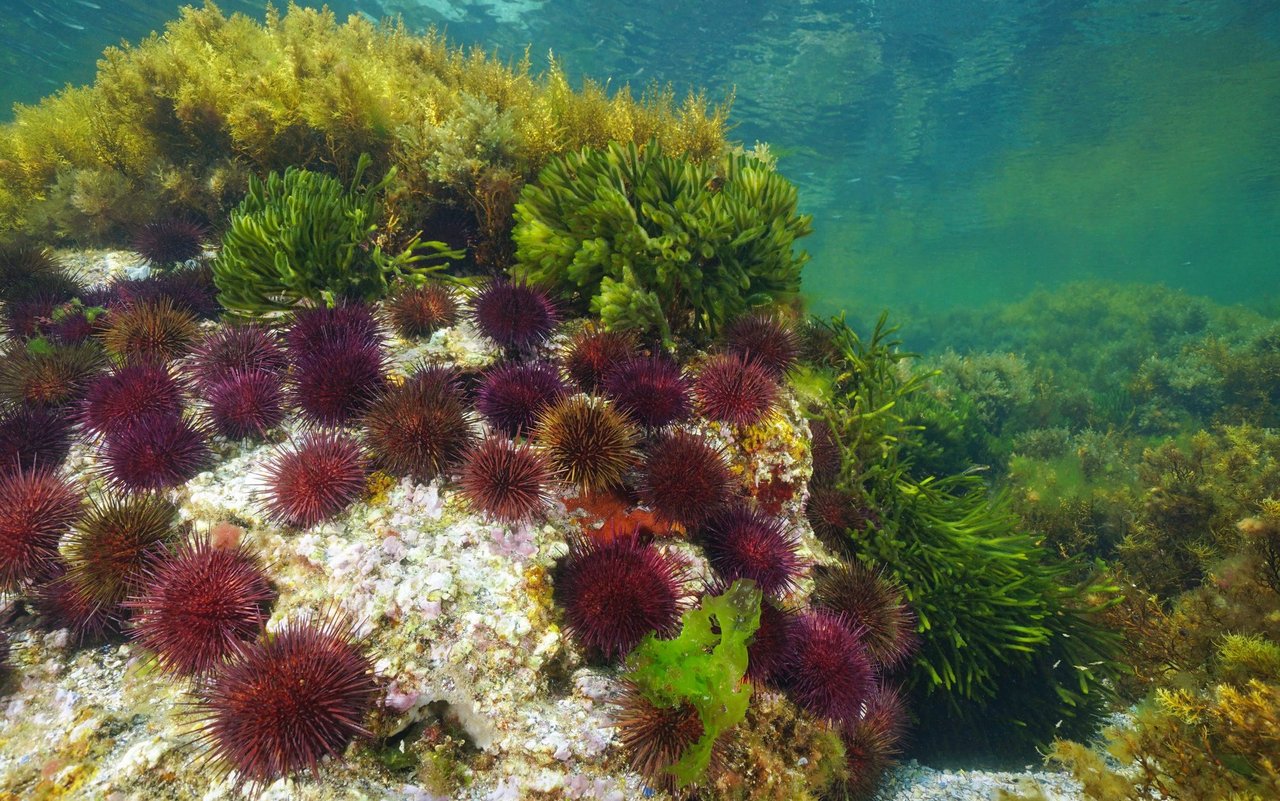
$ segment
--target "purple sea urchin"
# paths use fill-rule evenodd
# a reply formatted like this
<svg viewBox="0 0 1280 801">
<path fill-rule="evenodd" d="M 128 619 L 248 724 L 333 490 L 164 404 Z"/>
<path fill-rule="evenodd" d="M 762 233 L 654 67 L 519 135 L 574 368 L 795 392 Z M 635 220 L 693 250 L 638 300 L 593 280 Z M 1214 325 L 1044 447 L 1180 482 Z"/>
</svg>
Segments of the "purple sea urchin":
<svg viewBox="0 0 1280 801">
<path fill-rule="evenodd" d="M 849 623 L 830 613 L 819 611 L 808 611 L 796 617 L 790 630 L 791 651 L 782 670 L 784 684 L 791 699 L 800 707 L 820 718 L 837 722 L 847 722 L 856 716 L 874 688 L 875 675 L 859 636 Z"/>
<path fill-rule="evenodd" d="M 873 797 L 885 772 L 892 766 L 899 751 L 905 723 L 905 713 L 900 696 L 894 689 L 882 684 L 873 689 L 859 716 L 844 723 L 839 732 L 845 752 L 845 776 L 837 784 L 843 798 L 849 801 L 864 801 Z"/>
<path fill-rule="evenodd" d="M 558 320 L 553 303 L 544 292 L 532 286 L 497 279 L 484 287 L 472 300 L 473 317 L 480 331 L 503 347 L 509 350 L 523 351 L 544 341 L 551 335 Z"/>
<path fill-rule="evenodd" d="M 133 613 L 132 638 L 155 655 L 161 667 L 182 675 L 205 674 L 219 665 L 239 647 L 255 638 L 266 623 L 276 595 L 256 557 L 242 546 L 218 548 L 202 537 L 183 542 L 172 552 L 160 556 L 146 572 L 138 594 L 124 603 Z"/>
<path fill-rule="evenodd" d="M 461 473 L 460 485 L 463 495 L 474 508 L 503 522 L 513 523 L 531 520 L 550 500 L 548 488 L 551 478 L 551 471 L 544 457 L 531 446 L 515 443 L 503 438 L 490 437 L 468 454 Z"/>
<path fill-rule="evenodd" d="M 50 631 L 64 629 L 69 632 L 74 643 L 80 645 L 99 642 L 120 633 L 126 610 L 119 606 L 105 606 L 95 601 L 83 592 L 78 585 L 68 578 L 66 564 L 60 558 L 53 567 L 49 575 L 31 589 L 30 598 L 32 605 L 38 616 L 35 624 L 42 629 Z"/>
<path fill-rule="evenodd" d="M 729 494 L 732 478 L 723 454 L 698 435 L 678 430 L 661 435 L 650 444 L 641 469 L 639 495 L 659 518 L 689 527 L 697 526 L 724 504 Z"/>
<path fill-rule="evenodd" d="M 151 414 L 137 419 L 133 425 L 112 431 L 106 438 L 101 453 L 101 462 L 109 482 L 118 489 L 137 492 L 168 489 L 184 483 L 192 478 L 209 463 L 211 456 L 206 440 L 205 432 L 180 416 L 165 414 Z"/>
<path fill-rule="evenodd" d="M 842 460 L 841 450 L 830 425 L 825 419 L 818 418 L 808 420 L 811 434 L 812 474 L 810 487 L 827 486 L 839 476 Z"/>
<path fill-rule="evenodd" d="M 862 630 L 861 640 L 872 662 L 879 668 L 890 668 L 901 664 L 912 653 L 915 643 L 914 635 L 915 617 L 905 602 L 901 589 L 885 577 L 858 563 L 822 568 L 816 572 L 811 604 L 837 614 Z"/>
<path fill-rule="evenodd" d="M 210 235 L 208 227 L 196 221 L 182 217 L 172 217 L 145 224 L 134 232 L 132 244 L 134 250 L 152 265 L 164 268 L 199 257 L 204 252 L 204 246 Z"/>
<path fill-rule="evenodd" d="M 582 391 L 590 393 L 599 390 L 607 372 L 636 355 L 636 344 L 632 335 L 628 332 L 604 330 L 593 324 L 589 324 L 573 334 L 562 356 L 562 361 L 566 372 Z"/>
<path fill-rule="evenodd" d="M 392 388 L 375 401 L 363 418 L 367 442 L 374 455 L 377 466 L 396 476 L 410 476 L 414 481 L 425 483 L 458 464 L 476 438 L 456 371 L 443 367 L 425 367 L 407 379 L 403 385 Z"/>
<path fill-rule="evenodd" d="M 371 661 L 346 624 L 330 619 L 317 624 L 292 621 L 252 644 L 240 647 L 233 660 L 214 673 L 202 690 L 197 716 L 203 726 L 202 738 L 223 768 L 236 771 L 240 783 L 260 788 L 278 779 L 306 769 L 316 772 L 322 757 L 339 758 L 355 737 L 372 736 L 362 723 L 378 696 L 378 684 Z"/>
<path fill-rule="evenodd" d="M 509 436 L 527 433 L 534 427 L 540 413 L 566 396 L 569 390 L 560 379 L 557 369 L 551 364 L 543 362 L 523 363 L 508 362 L 486 370 L 476 398 L 476 410 L 494 427 Z"/>
<path fill-rule="evenodd" d="M 820 487 L 812 489 L 805 508 L 805 515 L 815 534 L 827 547 L 838 553 L 848 555 L 852 553 L 853 542 L 850 532 L 860 534 L 870 525 L 877 524 L 877 516 L 874 510 L 849 493 L 836 487 Z"/>
<path fill-rule="evenodd" d="M 584 648 L 600 652 L 608 660 L 624 658 L 650 631 L 667 636 L 678 630 L 681 615 L 692 600 L 686 588 L 686 567 L 679 561 L 633 535 L 616 537 L 605 544 L 579 538 L 571 542 L 569 553 L 558 566 L 555 577 L 555 596 L 564 611 L 567 629 Z"/>
<path fill-rule="evenodd" d="M 285 336 L 288 355 L 295 361 L 318 355 L 328 348 L 332 342 L 357 343 L 381 348 L 382 336 L 371 306 L 355 303 L 341 303 L 333 307 L 315 307 L 298 310 Z"/>
<path fill-rule="evenodd" d="M 368 470 L 362 449 L 356 441 L 345 435 L 332 432 L 314 432 L 305 436 L 300 443 L 284 448 L 273 457 L 267 468 L 264 501 L 269 516 L 278 522 L 301 528 L 307 528 L 341 512 L 360 497 L 365 490 Z"/>
<path fill-rule="evenodd" d="M 618 731 L 618 738 L 627 753 L 630 766 L 652 786 L 673 792 L 677 789 L 676 777 L 669 769 L 701 738 L 705 730 L 697 709 L 687 701 L 668 707 L 659 707 L 645 697 L 634 683 L 624 680 L 621 690 L 613 701 L 615 709 L 614 724 Z M 721 758 L 719 750 L 714 750 L 709 773 L 714 774 Z"/>
<path fill-rule="evenodd" d="M 602 385 L 604 394 L 614 400 L 618 407 L 640 426 L 651 430 L 688 418 L 692 408 L 689 384 L 678 366 L 668 358 L 660 356 L 634 358 L 617 365 L 605 375 Z"/>
<path fill-rule="evenodd" d="M 86 430 L 99 434 L 114 433 L 135 424 L 141 419 L 154 415 L 180 417 L 183 410 L 183 392 L 171 371 L 163 364 L 147 362 L 119 365 L 90 383 L 82 405 L 80 420 Z"/>
<path fill-rule="evenodd" d="M 782 519 L 767 516 L 743 505 L 734 505 L 718 512 L 699 528 L 698 536 L 711 566 L 726 583 L 742 578 L 752 579 L 766 596 L 780 597 L 794 589 L 796 581 L 804 574 L 807 564 L 800 558 L 798 541 L 786 528 Z"/>
<path fill-rule="evenodd" d="M 33 470 L 37 468 L 54 469 L 64 461 L 70 449 L 72 438 L 72 424 L 70 416 L 62 410 L 18 405 L 13 405 L 0 408 L 0 476 L 19 470 Z"/>
<path fill-rule="evenodd" d="M 454 325 L 458 315 L 458 306 L 451 291 L 439 283 L 431 283 L 424 286 L 402 289 L 391 296 L 386 303 L 386 311 L 397 333 L 406 339 L 429 337 L 436 331 Z"/>
<path fill-rule="evenodd" d="M 791 650 L 791 630 L 796 614 L 766 598 L 762 600 L 759 625 L 748 647 L 748 664 L 746 677 L 757 684 L 777 686 Z"/>
<path fill-rule="evenodd" d="M 204 401 L 214 429 L 218 434 L 233 440 L 265 436 L 268 430 L 280 424 L 285 416 L 282 380 L 277 374 L 261 369 L 233 369 L 207 384 L 204 393 Z"/>
<path fill-rule="evenodd" d="M 760 365 L 775 378 L 781 378 L 797 361 L 800 350 L 799 338 L 791 327 L 776 315 L 768 312 L 755 312 L 738 318 L 727 326 L 724 333 L 726 350 L 745 361 Z"/>
<path fill-rule="evenodd" d="M 693 387 L 699 410 L 707 419 L 738 425 L 751 425 L 762 419 L 776 404 L 779 389 L 777 383 L 765 368 L 754 362 L 747 362 L 734 355 L 722 354 L 711 358 L 704 363 Z"/>
<path fill-rule="evenodd" d="M 282 376 L 289 365 L 276 333 L 264 327 L 256 325 L 221 326 L 205 337 L 195 349 L 192 358 L 192 371 L 197 384 L 204 388 L 225 378 L 232 370 L 253 371 L 260 370 Z"/>
<path fill-rule="evenodd" d="M 344 425 L 353 421 L 371 406 L 386 387 L 383 352 L 380 345 L 366 343 L 358 334 L 348 334 L 313 344 L 315 349 L 296 361 L 290 389 L 292 399 L 307 420 L 320 425 Z"/>
</svg>

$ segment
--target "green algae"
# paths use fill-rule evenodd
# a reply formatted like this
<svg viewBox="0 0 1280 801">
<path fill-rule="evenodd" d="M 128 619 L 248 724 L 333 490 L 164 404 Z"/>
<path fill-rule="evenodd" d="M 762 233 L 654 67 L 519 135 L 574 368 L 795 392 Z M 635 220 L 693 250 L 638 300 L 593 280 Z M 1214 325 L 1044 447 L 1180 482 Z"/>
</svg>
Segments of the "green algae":
<svg viewBox="0 0 1280 801">
<path fill-rule="evenodd" d="M 687 703 L 696 709 L 703 726 L 703 735 L 669 768 L 681 788 L 702 778 L 710 761 L 713 747 L 718 737 L 743 720 L 752 696 L 751 686 L 743 681 L 748 661 L 747 646 L 759 625 L 762 594 L 751 580 L 738 580 L 720 596 L 704 596 L 701 606 L 684 613 L 680 636 L 672 640 L 660 640 L 650 633 L 629 658 L 629 676 L 646 699 L 659 708 L 671 708 Z"/>
</svg>

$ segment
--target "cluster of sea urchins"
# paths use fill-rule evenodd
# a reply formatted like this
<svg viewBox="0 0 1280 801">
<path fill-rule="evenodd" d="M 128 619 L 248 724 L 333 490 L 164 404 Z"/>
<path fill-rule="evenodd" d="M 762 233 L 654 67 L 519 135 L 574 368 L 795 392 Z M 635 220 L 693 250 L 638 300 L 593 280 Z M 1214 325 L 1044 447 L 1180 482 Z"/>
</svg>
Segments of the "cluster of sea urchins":
<svg viewBox="0 0 1280 801">
<path fill-rule="evenodd" d="M 726 426 L 751 426 L 771 413 L 797 352 L 796 338 L 782 320 L 760 314 L 731 325 L 724 347 L 690 370 L 627 335 L 587 325 L 556 350 L 557 304 L 535 287 L 495 280 L 472 297 L 469 319 L 502 353 L 475 381 L 449 367 L 420 365 L 402 380 L 391 380 L 384 323 L 369 306 L 352 303 L 298 310 L 282 333 L 260 325 L 226 325 L 198 334 L 196 308 L 169 289 L 128 286 L 98 298 L 90 343 L 51 345 L 56 357 L 0 373 L 0 448 L 15 466 L 0 465 L 0 579 L 6 591 L 28 592 L 36 608 L 84 641 L 124 630 L 171 672 L 198 677 L 204 740 L 241 781 L 259 786 L 338 754 L 358 735 L 377 692 L 372 666 L 348 628 L 331 617 L 314 624 L 291 622 L 270 637 L 262 634 L 276 593 L 254 553 L 237 541 L 183 533 L 164 494 L 208 465 L 208 437 L 267 439 L 294 411 L 303 426 L 276 449 L 262 478 L 261 498 L 268 519 L 302 529 L 331 519 L 363 496 L 373 469 L 418 482 L 452 481 L 471 508 L 503 524 L 536 520 L 556 494 L 606 495 L 627 505 L 642 504 L 664 530 L 683 531 L 700 547 L 717 585 L 750 578 L 767 596 L 751 651 L 749 680 L 785 693 L 804 711 L 842 728 L 847 741 L 885 757 L 896 740 L 898 703 L 881 678 L 911 647 L 900 595 L 875 574 L 822 572 L 812 608 L 800 609 L 793 596 L 809 567 L 786 520 L 764 513 L 737 485 L 726 453 L 692 423 L 695 415 Z M 643 528 L 615 537 L 575 536 L 556 572 L 556 594 L 569 632 L 589 654 L 618 664 L 647 634 L 672 635 L 697 597 L 694 565 Z M 659 715 L 635 697 L 621 724 L 636 768 L 662 786 L 694 728 L 686 715 Z M 428 336 L 458 319 L 452 293 L 434 285 L 396 293 L 386 307 L 390 321 L 402 336 Z M 56 470 L 76 434 L 96 442 L 110 495 L 87 504 Z"/>
<path fill-rule="evenodd" d="M 269 636 L 265 631 L 277 593 L 259 557 L 228 523 L 197 534 L 182 525 L 168 493 L 211 462 L 210 435 L 263 438 L 284 420 L 291 386 L 321 354 L 343 356 L 356 348 L 320 335 L 312 354 L 293 360 L 274 332 L 259 326 L 223 326 L 201 335 L 197 320 L 217 316 L 212 287 L 201 269 L 178 269 L 142 279 L 118 280 L 100 289 L 81 288 L 46 251 L 8 247 L 0 251 L 0 304 L 10 339 L 0 363 L 0 593 L 25 599 L 39 627 L 66 630 L 77 645 L 126 635 L 151 654 L 158 668 L 194 681 L 205 738 L 222 766 L 236 771 L 238 783 L 260 786 L 340 753 L 354 737 L 368 734 L 361 723 L 372 707 L 379 686 L 365 651 L 336 613 L 310 623 L 294 620 Z M 198 257 L 204 230 L 198 226 L 166 223 L 139 232 L 139 246 L 157 268 Z M 102 487 L 91 495 L 63 472 L 62 463 L 76 440 L 92 446 Z M 329 396 L 348 390 L 359 373 L 359 352 L 354 367 L 328 381 L 347 382 Z M 335 404 L 342 412 L 366 402 L 356 379 L 356 399 Z"/>
</svg>

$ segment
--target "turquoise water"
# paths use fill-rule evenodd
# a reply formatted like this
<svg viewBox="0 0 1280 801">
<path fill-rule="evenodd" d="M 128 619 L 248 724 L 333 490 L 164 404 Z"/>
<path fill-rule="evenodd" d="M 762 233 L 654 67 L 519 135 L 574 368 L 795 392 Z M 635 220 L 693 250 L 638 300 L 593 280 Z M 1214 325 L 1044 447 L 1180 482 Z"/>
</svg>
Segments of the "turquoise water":
<svg viewBox="0 0 1280 801">
<path fill-rule="evenodd" d="M 652 82 L 705 88 L 712 100 L 734 96 L 735 138 L 770 141 L 816 222 L 806 283 L 817 309 L 923 311 L 1018 298 L 1034 288 L 1085 278 L 1164 283 L 1226 302 L 1259 301 L 1273 295 L 1280 248 L 1280 4 L 1269 2 L 939 0 L 773 4 L 726 2 L 427 2 L 331 2 L 338 14 L 401 15 L 411 27 L 443 26 L 454 40 L 517 56 L 529 45 L 536 61 L 552 50 L 569 73 L 642 87 Z M 0 102 L 32 102 L 63 84 L 90 81 L 100 48 L 123 39 L 135 41 L 176 13 L 178 3 L 94 0 L 9 0 L 0 9 Z M 261 4 L 236 0 L 220 7 L 261 15 Z"/>
</svg>

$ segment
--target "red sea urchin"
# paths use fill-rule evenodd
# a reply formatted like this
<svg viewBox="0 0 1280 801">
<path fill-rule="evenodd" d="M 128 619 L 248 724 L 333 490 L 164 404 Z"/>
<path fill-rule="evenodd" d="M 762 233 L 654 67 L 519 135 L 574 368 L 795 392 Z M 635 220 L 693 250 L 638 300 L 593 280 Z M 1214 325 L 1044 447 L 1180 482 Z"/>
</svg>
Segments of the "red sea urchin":
<svg viewBox="0 0 1280 801">
<path fill-rule="evenodd" d="M 873 663 L 879 668 L 890 668 L 901 664 L 913 652 L 915 616 L 905 603 L 901 589 L 888 579 L 860 564 L 854 563 L 818 569 L 815 576 L 815 586 L 810 600 L 814 606 L 835 613 L 863 630 L 861 639 Z"/>
<path fill-rule="evenodd" d="M 775 405 L 779 390 L 777 383 L 765 368 L 754 362 L 747 362 L 734 355 L 722 354 L 711 358 L 704 363 L 695 383 L 694 392 L 701 414 L 711 420 L 738 425 L 751 425 L 761 420 Z"/>
<path fill-rule="evenodd" d="M 403 289 L 392 295 L 386 302 L 386 310 L 392 324 L 398 333 L 406 339 L 430 337 L 435 331 L 454 325 L 457 319 L 458 311 L 457 303 L 451 291 L 440 283 L 430 283 L 423 286 Z"/>
<path fill-rule="evenodd" d="M 263 369 L 250 370 L 234 369 L 207 385 L 204 394 L 204 403 L 215 432 L 229 439 L 238 440 L 253 437 L 262 437 L 284 419 L 284 394 L 281 376 Z"/>
<path fill-rule="evenodd" d="M 106 437 L 101 453 L 101 461 L 105 474 L 112 486 L 127 491 L 141 492 L 168 489 L 184 483 L 192 478 L 209 463 L 211 456 L 206 440 L 205 432 L 180 416 L 164 414 L 150 414 L 136 420 L 134 425 L 113 431 Z"/>
<path fill-rule="evenodd" d="M 496 279 L 484 287 L 471 301 L 474 321 L 481 332 L 508 350 L 522 351 L 541 343 L 551 335 L 557 322 L 557 316 L 553 303 L 543 291 L 532 286 Z"/>
<path fill-rule="evenodd" d="M 378 466 L 395 476 L 407 476 L 420 483 L 429 481 L 459 463 L 475 438 L 457 372 L 447 367 L 424 367 L 408 378 L 403 385 L 391 389 L 376 400 L 363 418 L 367 442 Z"/>
<path fill-rule="evenodd" d="M 569 553 L 558 566 L 555 576 L 555 598 L 564 610 L 567 629 L 584 648 L 601 653 L 608 660 L 624 658 L 650 631 L 669 636 L 678 630 L 681 615 L 692 600 L 686 588 L 687 568 L 683 563 L 634 535 L 616 537 L 605 543 L 579 538 L 571 541 Z"/>
<path fill-rule="evenodd" d="M 132 638 L 155 655 L 162 668 L 183 675 L 204 674 L 222 663 L 238 647 L 254 639 L 266 623 L 276 595 L 256 556 L 240 545 L 229 548 L 214 547 L 206 538 L 198 538 L 185 541 L 172 552 L 157 559 L 144 578 L 139 594 L 124 603 L 133 613 Z"/>
<path fill-rule="evenodd" d="M 345 435 L 333 432 L 314 432 L 305 436 L 300 443 L 284 448 L 273 457 L 266 470 L 264 501 L 269 516 L 280 523 L 301 528 L 307 528 L 341 512 L 360 497 L 366 488 L 367 470 L 365 458 L 359 443 Z"/>
<path fill-rule="evenodd" d="M 474 508 L 503 522 L 513 523 L 531 520 L 549 501 L 548 486 L 552 476 L 550 468 L 541 454 L 530 446 L 516 443 L 501 437 L 490 437 L 468 454 L 461 472 L 460 486 L 463 495 Z"/>
<path fill-rule="evenodd" d="M 196 717 L 203 729 L 200 739 L 210 747 L 210 753 L 225 770 L 237 772 L 237 783 L 259 788 L 304 769 L 316 772 L 323 757 L 339 758 L 354 738 L 371 736 L 363 723 L 380 691 L 371 661 L 360 643 L 355 641 L 348 625 L 332 618 L 319 623 L 291 621 L 254 643 L 240 648 L 233 659 L 214 673 L 201 692 Z"/>
<path fill-rule="evenodd" d="M 724 504 L 729 494 L 732 478 L 723 454 L 698 435 L 678 430 L 664 434 L 651 443 L 642 466 L 639 490 L 640 497 L 659 518 L 689 527 L 697 526 Z"/>
<path fill-rule="evenodd" d="M 81 497 L 75 487 L 50 470 L 20 470 L 0 477 L 0 592 L 10 592 L 18 589 L 22 583 L 46 576 L 57 560 L 59 543 L 63 535 L 81 514 Z"/>
<path fill-rule="evenodd" d="M 629 332 L 604 330 L 590 323 L 573 334 L 562 356 L 562 362 L 566 372 L 582 391 L 590 393 L 598 391 L 607 373 L 615 367 L 636 355 L 636 344 L 634 338 Z"/>
<path fill-rule="evenodd" d="M 587 492 L 604 490 L 621 485 L 624 474 L 634 460 L 639 433 L 621 413 L 600 399 L 584 396 L 571 396 L 545 410 L 539 419 L 535 435 L 554 468 L 562 472 L 567 480 Z"/>
<path fill-rule="evenodd" d="M 768 516 L 742 505 L 734 505 L 715 514 L 699 529 L 698 536 L 711 566 L 727 584 L 741 578 L 752 579 L 766 596 L 779 597 L 791 591 L 807 567 L 799 554 L 799 542 L 787 529 L 782 519 Z"/>
<path fill-rule="evenodd" d="M 561 379 L 555 366 L 545 362 L 522 363 L 508 362 L 486 370 L 477 393 L 476 410 L 494 427 L 509 436 L 527 433 L 535 426 L 539 413 L 568 395 L 568 389 Z"/>
<path fill-rule="evenodd" d="M 90 383 L 82 405 L 80 419 L 85 429 L 96 434 L 110 434 L 135 424 L 141 419 L 153 415 L 180 417 L 183 409 L 183 391 L 167 366 L 150 362 L 139 362 L 118 366 Z"/>
<path fill-rule="evenodd" d="M 791 651 L 780 673 L 790 698 L 800 707 L 820 718 L 837 722 L 851 721 L 858 713 L 874 687 L 875 674 L 859 636 L 849 623 L 830 613 L 819 611 L 807 611 L 796 617 L 790 629 Z"/>
<path fill-rule="evenodd" d="M 154 266 L 164 268 L 199 257 L 203 254 L 205 243 L 211 234 L 208 227 L 196 221 L 182 217 L 174 217 L 145 224 L 134 232 L 132 244 L 134 250 Z"/>
<path fill-rule="evenodd" d="M 776 378 L 780 378 L 793 367 L 800 353 L 800 341 L 793 329 L 776 315 L 765 312 L 756 312 L 738 318 L 727 326 L 724 336 L 727 351 L 748 362 L 759 364 Z"/>
<path fill-rule="evenodd" d="M 618 365 L 606 374 L 602 384 L 603 393 L 614 400 L 620 410 L 642 427 L 653 430 L 687 418 L 691 412 L 691 401 L 689 385 L 678 365 L 664 356 L 635 357 Z"/>
</svg>

